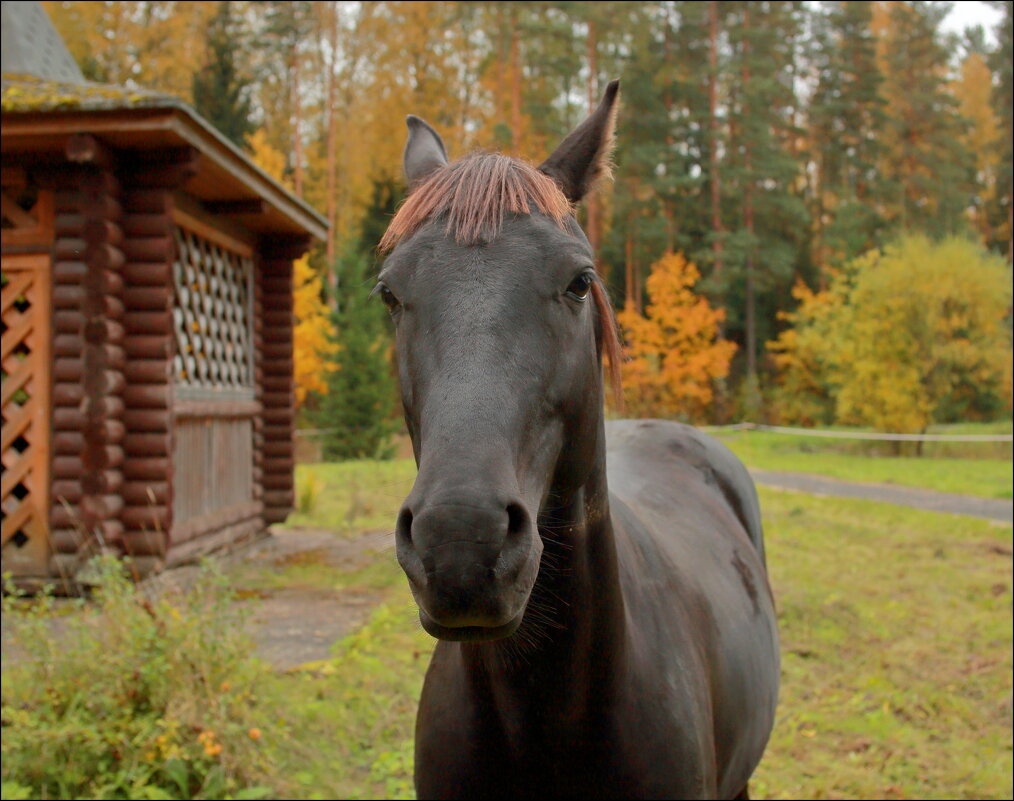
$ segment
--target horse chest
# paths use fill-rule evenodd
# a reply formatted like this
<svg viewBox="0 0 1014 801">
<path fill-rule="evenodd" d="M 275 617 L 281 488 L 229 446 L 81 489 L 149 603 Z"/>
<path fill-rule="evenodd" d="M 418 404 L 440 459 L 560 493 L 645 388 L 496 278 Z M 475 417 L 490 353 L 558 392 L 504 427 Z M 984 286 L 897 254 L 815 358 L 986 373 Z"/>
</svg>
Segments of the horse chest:
<svg viewBox="0 0 1014 801">
<path fill-rule="evenodd" d="M 484 692 L 458 692 L 447 692 L 440 673 L 430 674 L 423 696 L 417 729 L 417 787 L 420 797 L 600 798 L 703 797 L 715 794 L 704 777 L 713 774 L 713 756 L 707 748 L 708 737 L 686 724 L 696 718 L 687 714 L 680 725 L 681 712 L 655 688 L 620 687 L 615 697 L 589 695 L 583 703 L 566 702 L 564 691 L 554 701 L 553 694 L 536 693 L 523 699 L 496 699 Z"/>
</svg>

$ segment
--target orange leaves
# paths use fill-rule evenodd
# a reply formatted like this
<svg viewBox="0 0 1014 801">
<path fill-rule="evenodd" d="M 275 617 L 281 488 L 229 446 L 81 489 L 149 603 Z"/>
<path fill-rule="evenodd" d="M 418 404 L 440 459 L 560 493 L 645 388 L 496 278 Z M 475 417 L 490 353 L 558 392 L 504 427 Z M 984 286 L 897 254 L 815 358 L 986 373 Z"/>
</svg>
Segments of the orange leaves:
<svg viewBox="0 0 1014 801">
<path fill-rule="evenodd" d="M 693 288 L 700 276 L 696 267 L 681 254 L 668 253 L 654 264 L 647 282 L 649 301 L 645 317 L 629 306 L 617 316 L 626 338 L 629 361 L 624 367 L 623 384 L 625 402 L 631 415 L 676 417 L 693 420 L 702 418 L 713 398 L 713 382 L 726 376 L 737 345 L 719 338 L 719 326 L 724 318 L 723 310 L 712 308 L 706 299 L 694 293 Z"/>
</svg>

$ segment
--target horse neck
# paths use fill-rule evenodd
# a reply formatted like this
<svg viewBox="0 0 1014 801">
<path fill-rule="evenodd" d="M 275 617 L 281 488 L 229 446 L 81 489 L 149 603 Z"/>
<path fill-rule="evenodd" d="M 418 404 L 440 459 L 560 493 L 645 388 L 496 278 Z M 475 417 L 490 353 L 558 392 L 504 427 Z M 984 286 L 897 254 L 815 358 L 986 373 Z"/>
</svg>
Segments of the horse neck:
<svg viewBox="0 0 1014 801">
<path fill-rule="evenodd" d="M 491 694 L 505 694 L 500 705 L 523 703 L 526 694 L 537 707 L 541 695 L 550 696 L 557 709 L 564 703 L 580 708 L 596 701 L 601 702 L 612 689 L 609 685 L 625 653 L 625 612 L 620 586 L 606 475 L 604 423 L 598 420 L 596 458 L 588 479 L 567 505 L 549 509 L 540 515 L 540 530 L 544 543 L 542 563 L 523 624 L 516 634 L 504 640 L 463 646 L 464 662 L 477 678 L 490 680 Z"/>
</svg>

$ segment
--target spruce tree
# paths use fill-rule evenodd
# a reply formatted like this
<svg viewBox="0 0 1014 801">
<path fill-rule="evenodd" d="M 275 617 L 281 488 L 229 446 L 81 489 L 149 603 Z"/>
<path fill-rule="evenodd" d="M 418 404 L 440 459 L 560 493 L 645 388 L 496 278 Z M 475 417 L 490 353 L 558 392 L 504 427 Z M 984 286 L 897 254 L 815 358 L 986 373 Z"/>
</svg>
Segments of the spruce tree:
<svg viewBox="0 0 1014 801">
<path fill-rule="evenodd" d="M 237 47 L 238 29 L 233 19 L 228 2 L 220 2 L 207 30 L 207 62 L 202 70 L 194 74 L 192 81 L 192 92 L 196 110 L 237 146 L 245 148 L 247 135 L 254 131 L 255 127 L 250 118 L 251 104 L 249 93 L 250 84 L 237 67 L 234 54 Z"/>
<path fill-rule="evenodd" d="M 386 458 L 390 456 L 390 438 L 397 426 L 392 416 L 394 381 L 390 367 L 390 338 L 385 329 L 384 306 L 370 297 L 372 264 L 367 256 L 350 247 L 339 258 L 338 272 L 341 278 L 341 304 L 332 313 L 333 329 L 336 333 L 335 369 L 327 374 L 327 393 L 322 397 L 316 417 L 319 426 L 324 430 L 323 453 L 325 460 L 340 460 L 360 458 Z"/>
<path fill-rule="evenodd" d="M 337 277 L 337 296 L 332 306 L 332 328 L 335 332 L 334 370 L 329 372 L 327 379 L 328 391 L 320 400 L 315 422 L 324 431 L 323 448 L 325 460 L 390 457 L 390 438 L 400 425 L 393 417 L 396 393 L 391 364 L 392 342 L 383 304 L 369 296 L 374 286 L 377 269 L 375 248 L 394 212 L 398 201 L 404 194 L 404 187 L 393 179 L 382 177 L 373 182 L 371 200 L 363 216 L 358 237 L 349 241 L 334 267 Z"/>
</svg>

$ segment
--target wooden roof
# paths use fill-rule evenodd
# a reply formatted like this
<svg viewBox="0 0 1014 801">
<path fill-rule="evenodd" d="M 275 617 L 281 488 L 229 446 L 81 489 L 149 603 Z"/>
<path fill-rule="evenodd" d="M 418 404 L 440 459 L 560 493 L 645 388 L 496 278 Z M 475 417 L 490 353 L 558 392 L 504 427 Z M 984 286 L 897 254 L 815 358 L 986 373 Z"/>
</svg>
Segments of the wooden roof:
<svg viewBox="0 0 1014 801">
<path fill-rule="evenodd" d="M 253 232 L 326 238 L 327 221 L 305 202 L 297 198 L 260 169 L 251 159 L 185 103 L 172 96 L 135 88 L 94 83 L 58 82 L 21 74 L 2 75 L 2 154 L 26 163 L 63 158 L 69 135 L 90 133 L 115 150 L 143 157 L 144 151 L 191 148 L 201 154 L 200 169 L 182 188 L 212 206 L 231 209 L 230 216 Z"/>
</svg>

